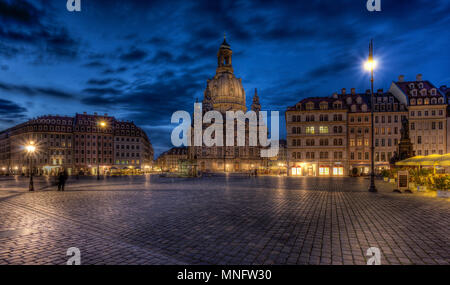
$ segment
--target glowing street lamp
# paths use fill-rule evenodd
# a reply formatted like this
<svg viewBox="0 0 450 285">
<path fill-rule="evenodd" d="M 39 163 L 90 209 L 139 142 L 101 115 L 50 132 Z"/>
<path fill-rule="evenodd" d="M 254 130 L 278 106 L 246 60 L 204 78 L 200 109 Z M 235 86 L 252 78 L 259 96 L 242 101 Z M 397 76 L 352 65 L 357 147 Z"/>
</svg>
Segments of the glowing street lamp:
<svg viewBox="0 0 450 285">
<path fill-rule="evenodd" d="M 36 150 L 36 147 L 33 141 L 30 141 L 25 147 L 25 149 L 27 152 L 29 156 L 30 162 L 30 178 L 29 187 L 29 191 L 34 191 L 33 174 L 33 165 L 32 167 L 33 158 L 32 156 Z"/>
<path fill-rule="evenodd" d="M 97 141 L 97 180 L 100 180 L 100 151 L 101 151 L 99 139 Z M 108 124 L 104 121 L 100 121 L 99 120 L 98 125 L 101 128 L 105 128 L 107 125 Z M 97 138 L 99 137 L 98 135 Z"/>
<path fill-rule="evenodd" d="M 373 98 L 374 88 L 374 69 L 376 68 L 377 64 L 376 60 L 374 60 L 373 55 L 373 41 L 371 40 L 369 47 L 369 56 L 368 60 L 364 63 L 364 68 L 371 73 L 371 80 L 370 78 L 371 84 L 371 164 L 370 185 L 368 191 L 373 193 L 377 192 L 377 190 L 375 186 L 374 153 L 374 147 L 375 149 L 374 142 L 374 102 Z"/>
</svg>

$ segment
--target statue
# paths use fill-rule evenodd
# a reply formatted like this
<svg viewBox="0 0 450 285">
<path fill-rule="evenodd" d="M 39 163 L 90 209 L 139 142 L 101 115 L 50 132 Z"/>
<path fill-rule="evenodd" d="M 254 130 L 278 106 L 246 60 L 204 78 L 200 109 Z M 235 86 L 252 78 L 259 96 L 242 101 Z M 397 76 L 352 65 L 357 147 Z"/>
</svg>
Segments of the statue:
<svg viewBox="0 0 450 285">
<path fill-rule="evenodd" d="M 400 142 L 398 146 L 398 151 L 394 153 L 394 157 L 391 162 L 391 163 L 395 163 L 397 161 L 403 160 L 411 157 L 414 156 L 413 146 L 410 139 L 409 134 L 409 122 L 405 115 L 402 119 L 401 137 Z"/>
<path fill-rule="evenodd" d="M 409 139 L 409 124 L 408 120 L 405 115 L 402 119 L 402 127 L 400 131 L 401 133 L 401 140 Z"/>
</svg>

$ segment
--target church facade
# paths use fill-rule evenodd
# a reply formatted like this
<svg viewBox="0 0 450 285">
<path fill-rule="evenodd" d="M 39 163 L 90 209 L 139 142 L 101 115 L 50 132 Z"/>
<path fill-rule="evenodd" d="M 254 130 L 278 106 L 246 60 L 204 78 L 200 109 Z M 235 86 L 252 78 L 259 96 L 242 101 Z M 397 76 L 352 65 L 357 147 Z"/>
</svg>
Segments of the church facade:
<svg viewBox="0 0 450 285">
<path fill-rule="evenodd" d="M 227 111 L 238 111 L 247 112 L 246 97 L 241 78 L 236 78 L 232 65 L 232 50 L 225 38 L 219 49 L 217 55 L 217 65 L 216 74 L 212 78 L 207 80 L 207 84 L 202 102 L 202 114 L 214 110 L 222 114 L 224 124 L 223 135 L 223 146 L 207 146 L 203 144 L 202 146 L 190 146 L 188 149 L 188 160 L 193 169 L 202 172 L 239 172 L 264 171 L 267 169 L 268 161 L 260 156 L 261 146 L 250 146 L 248 132 L 250 122 L 245 122 L 246 136 L 244 146 L 237 146 L 236 137 L 236 122 L 234 122 L 235 126 L 234 139 L 235 143 L 234 146 L 225 146 L 226 136 L 225 124 Z M 257 113 L 262 110 L 256 88 L 251 105 L 251 110 Z M 203 124 L 203 132 L 209 126 Z"/>
</svg>

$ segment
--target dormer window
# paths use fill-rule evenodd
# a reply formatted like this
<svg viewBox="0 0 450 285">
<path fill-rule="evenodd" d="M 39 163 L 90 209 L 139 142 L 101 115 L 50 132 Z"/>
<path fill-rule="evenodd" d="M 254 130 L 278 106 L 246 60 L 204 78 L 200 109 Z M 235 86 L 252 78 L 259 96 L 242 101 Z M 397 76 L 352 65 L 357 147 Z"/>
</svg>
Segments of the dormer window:
<svg viewBox="0 0 450 285">
<path fill-rule="evenodd" d="M 443 96 L 442 98 L 441 96 L 438 100 L 439 104 L 443 104 L 444 102 Z"/>
<path fill-rule="evenodd" d="M 351 107 L 351 111 L 354 112 L 356 112 L 356 106 L 354 103 Z"/>
<path fill-rule="evenodd" d="M 409 86 L 410 89 L 414 89 L 414 83 L 410 83 Z"/>
<path fill-rule="evenodd" d="M 418 85 L 419 89 L 422 89 L 423 87 L 423 83 L 419 83 Z"/>
<path fill-rule="evenodd" d="M 362 98 L 359 96 L 358 95 L 356 102 L 358 103 L 356 104 L 361 104 L 362 102 Z"/>
<path fill-rule="evenodd" d="M 352 99 L 353 98 L 349 97 L 347 99 L 347 103 L 349 106 L 352 102 Z"/>
<path fill-rule="evenodd" d="M 434 96 L 436 95 L 436 89 L 434 88 L 432 89 L 431 90 L 431 95 Z"/>
<path fill-rule="evenodd" d="M 426 105 L 429 105 L 429 100 L 427 97 L 424 101 L 425 106 Z"/>
<path fill-rule="evenodd" d="M 417 96 L 417 90 L 412 90 L 411 92 L 412 96 Z"/>
<path fill-rule="evenodd" d="M 437 104 L 437 99 L 436 98 L 432 98 L 431 100 L 431 104 Z"/>
<path fill-rule="evenodd" d="M 306 105 L 306 109 L 309 110 L 313 110 L 314 108 L 314 103 L 312 102 L 308 102 Z"/>
<path fill-rule="evenodd" d="M 367 110 L 367 104 L 363 104 L 361 108 L 363 112 L 366 112 Z"/>
<path fill-rule="evenodd" d="M 426 89 L 422 89 L 421 92 L 421 96 L 426 96 L 427 94 L 427 90 Z"/>
<path fill-rule="evenodd" d="M 418 99 L 417 101 L 417 105 L 422 105 L 423 104 L 423 100 L 422 99 Z"/>
<path fill-rule="evenodd" d="M 326 102 L 321 102 L 320 105 L 320 109 L 323 110 L 327 110 L 328 108 L 328 103 Z"/>
</svg>

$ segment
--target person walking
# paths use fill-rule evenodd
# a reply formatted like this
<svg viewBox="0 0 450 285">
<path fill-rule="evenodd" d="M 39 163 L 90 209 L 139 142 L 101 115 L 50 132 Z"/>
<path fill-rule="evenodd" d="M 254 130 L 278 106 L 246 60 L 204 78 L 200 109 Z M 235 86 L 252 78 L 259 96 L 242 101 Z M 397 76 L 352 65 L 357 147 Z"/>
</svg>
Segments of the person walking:
<svg viewBox="0 0 450 285">
<path fill-rule="evenodd" d="M 68 177 L 66 170 L 64 170 L 60 172 L 58 176 L 58 191 L 64 191 L 65 185 L 65 183 Z"/>
</svg>

